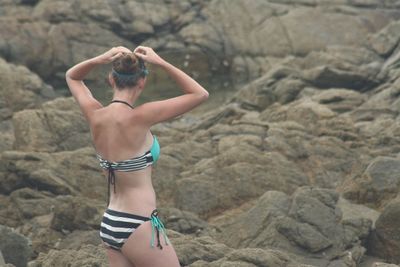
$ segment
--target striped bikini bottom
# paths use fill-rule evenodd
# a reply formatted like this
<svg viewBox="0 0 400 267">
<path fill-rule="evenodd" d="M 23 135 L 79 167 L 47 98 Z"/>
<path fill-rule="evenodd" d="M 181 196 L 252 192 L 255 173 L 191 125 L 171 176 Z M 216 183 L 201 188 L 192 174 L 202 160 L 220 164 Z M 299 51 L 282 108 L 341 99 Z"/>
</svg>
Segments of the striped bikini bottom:
<svg viewBox="0 0 400 267">
<path fill-rule="evenodd" d="M 104 213 L 100 229 L 100 236 L 103 241 L 105 245 L 113 249 L 120 251 L 125 242 L 134 231 L 143 223 L 147 221 L 151 221 L 152 231 L 151 241 L 150 243 L 151 247 L 154 247 L 155 235 L 157 235 L 157 239 L 158 243 L 157 246 L 161 249 L 163 248 L 160 242 L 160 232 L 164 237 L 165 242 L 167 246 L 169 243 L 165 228 L 158 216 L 158 212 L 156 209 L 152 212 L 150 217 L 145 217 L 129 213 L 123 212 L 107 209 Z"/>
</svg>

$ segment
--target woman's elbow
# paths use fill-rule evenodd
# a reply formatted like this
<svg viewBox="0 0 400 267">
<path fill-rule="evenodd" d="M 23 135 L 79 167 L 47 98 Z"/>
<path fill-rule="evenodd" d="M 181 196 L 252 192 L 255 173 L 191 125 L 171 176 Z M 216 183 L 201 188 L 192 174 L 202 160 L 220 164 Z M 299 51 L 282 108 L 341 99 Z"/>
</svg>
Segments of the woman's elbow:
<svg viewBox="0 0 400 267">
<path fill-rule="evenodd" d="M 202 95 L 202 99 L 203 101 L 207 100 L 209 96 L 209 92 L 206 90 L 205 89 Z"/>
<path fill-rule="evenodd" d="M 65 79 L 67 80 L 71 78 L 70 75 L 70 69 L 68 69 L 65 73 Z"/>
</svg>

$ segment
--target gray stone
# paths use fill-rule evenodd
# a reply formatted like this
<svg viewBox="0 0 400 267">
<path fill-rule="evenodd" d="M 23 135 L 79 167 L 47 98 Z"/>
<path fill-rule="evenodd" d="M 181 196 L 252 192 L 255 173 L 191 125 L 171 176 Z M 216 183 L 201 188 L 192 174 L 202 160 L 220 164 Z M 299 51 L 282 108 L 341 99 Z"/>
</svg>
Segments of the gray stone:
<svg viewBox="0 0 400 267">
<path fill-rule="evenodd" d="M 180 233 L 187 234 L 199 234 L 206 230 L 208 226 L 207 222 L 202 220 L 195 214 L 191 212 L 186 211 L 182 211 L 178 209 L 174 208 L 169 208 L 163 207 L 160 211 L 160 215 L 168 229 L 171 229 Z"/>
<path fill-rule="evenodd" d="M 211 238 L 206 236 L 193 238 L 186 236 L 180 234 L 173 231 L 168 231 L 168 236 L 173 244 L 179 258 L 180 263 L 184 266 L 190 265 L 190 264 L 199 260 L 203 260 L 209 262 L 217 260 L 223 257 L 232 250 L 232 249 L 225 245 L 217 242 Z"/>
<path fill-rule="evenodd" d="M 95 266 L 104 267 L 108 266 L 107 256 L 104 249 L 103 245 L 96 246 L 90 245 L 83 245 L 79 250 L 71 249 L 67 249 L 57 250 L 53 249 L 46 253 L 40 253 L 35 262 L 29 263 L 36 267 L 42 267 L 65 266 L 77 267 L 80 266 Z"/>
<path fill-rule="evenodd" d="M 195 167 L 192 175 L 187 174 L 185 178 L 178 180 L 178 189 L 176 193 L 176 205 L 183 210 L 193 211 L 200 214 L 206 214 L 210 215 L 223 208 L 234 207 L 242 203 L 246 200 L 262 195 L 267 190 L 280 190 L 284 192 L 291 193 L 298 185 L 307 185 L 307 178 L 301 170 L 295 165 L 284 157 L 277 153 L 262 152 L 250 145 L 246 145 L 245 141 L 241 141 L 240 145 L 232 146 L 228 149 L 222 152 L 213 160 L 204 160 L 199 162 Z"/>
<path fill-rule="evenodd" d="M 399 33 L 400 27 L 400 23 L 397 21 L 389 24 L 387 26 L 377 33 L 369 37 L 369 41 L 368 39 L 370 45 L 376 52 L 382 56 L 386 57 L 390 55 L 394 50 L 398 44 L 400 37 Z"/>
<path fill-rule="evenodd" d="M 385 206 L 375 225 L 375 231 L 371 235 L 368 241 L 368 248 L 371 254 L 378 257 L 383 258 L 390 262 L 398 264 L 400 261 L 400 227 L 398 219 L 400 215 L 400 199 L 395 199 Z"/>
<path fill-rule="evenodd" d="M 31 257 L 32 250 L 30 246 L 30 240 L 24 236 L 16 232 L 12 229 L 8 227 L 4 226 L 0 226 L 0 250 L 4 257 L 5 262 L 13 264 L 17 267 L 25 267 L 28 261 Z"/>
<path fill-rule="evenodd" d="M 351 90 L 341 89 L 329 89 L 313 96 L 312 99 L 317 102 L 321 104 L 327 105 L 330 109 L 336 112 L 341 113 L 350 111 L 358 107 L 364 102 L 365 98 L 362 94 Z"/>
<path fill-rule="evenodd" d="M 103 215 L 104 209 L 104 203 L 97 201 L 89 201 L 85 198 L 71 197 L 59 197 L 60 201 L 54 208 L 54 215 L 50 227 L 55 230 L 59 231 L 88 230 L 97 229 Z"/>
<path fill-rule="evenodd" d="M 55 98 L 54 90 L 48 85 L 45 84 L 40 77 L 39 77 L 24 66 L 7 63 L 4 59 L 0 58 L 0 108 L 10 110 L 10 112 L 6 112 L 3 110 L 2 119 L 11 118 L 12 112 L 13 112 L 29 108 L 34 108 L 46 101 Z M 5 113 L 9 114 L 6 117 Z"/>
<path fill-rule="evenodd" d="M 384 157 L 377 157 L 369 164 L 362 176 L 356 178 L 349 183 L 349 186 L 345 187 L 344 193 L 345 197 L 357 200 L 359 202 L 372 204 L 378 207 L 397 196 L 400 184 L 400 178 L 399 174 L 400 168 L 400 162 L 398 158 Z"/>
<path fill-rule="evenodd" d="M 303 78 L 315 86 L 321 88 L 344 88 L 363 91 L 363 90 L 367 90 L 375 86 L 379 83 L 377 80 L 370 76 L 361 72 L 344 71 L 328 66 L 322 66 L 309 70 L 305 71 Z"/>
<path fill-rule="evenodd" d="M 6 265 L 5 264 L 4 258 L 0 250 L 0 266 Z"/>
<path fill-rule="evenodd" d="M 352 254 L 350 263 L 359 262 L 365 252 L 365 248 L 359 245 L 361 241 L 366 239 L 370 232 L 372 223 L 368 218 L 342 220 L 341 210 L 337 206 L 338 194 L 332 190 L 308 187 L 299 187 L 290 198 L 282 193 L 270 191 L 266 192 L 251 209 L 240 214 L 224 220 L 225 224 L 221 226 L 222 232 L 216 234 L 219 240 L 236 248 L 245 248 L 249 247 L 266 248 L 271 247 L 294 254 L 302 258 L 301 263 L 312 263 L 307 260 L 317 254 L 320 261 L 315 265 L 322 266 L 338 255 L 345 255 L 337 264 L 344 262 L 347 254 Z"/>
<path fill-rule="evenodd" d="M 15 141 L 14 148 L 18 150 L 27 151 L 43 151 L 52 152 L 62 150 L 72 150 L 86 146 L 90 144 L 89 130 L 84 118 L 75 102 L 72 98 L 59 98 L 43 105 L 42 109 L 33 109 L 21 111 L 14 114 L 13 119 L 13 123 L 15 131 Z"/>
</svg>

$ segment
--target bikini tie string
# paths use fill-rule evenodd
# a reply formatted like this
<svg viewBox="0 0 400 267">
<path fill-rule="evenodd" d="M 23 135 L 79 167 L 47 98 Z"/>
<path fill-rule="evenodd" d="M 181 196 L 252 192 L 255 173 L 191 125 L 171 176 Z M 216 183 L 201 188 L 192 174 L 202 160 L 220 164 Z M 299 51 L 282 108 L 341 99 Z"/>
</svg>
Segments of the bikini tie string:
<svg viewBox="0 0 400 267">
<path fill-rule="evenodd" d="M 150 218 L 152 229 L 151 247 L 154 247 L 155 231 L 157 234 L 157 243 L 158 241 L 157 247 L 161 248 L 159 249 L 163 249 L 163 248 L 160 241 L 160 231 L 163 236 L 164 236 L 165 244 L 168 245 L 169 245 L 169 240 L 166 234 L 166 230 L 163 224 L 159 218 L 158 215 L 158 211 L 156 210 L 155 209 L 152 213 Z"/>
<path fill-rule="evenodd" d="M 108 173 L 108 204 L 110 201 L 110 186 L 113 185 L 114 193 L 116 193 L 115 180 L 115 173 L 113 168 L 111 164 L 112 163 L 107 163 L 107 168 L 109 172 Z"/>
</svg>

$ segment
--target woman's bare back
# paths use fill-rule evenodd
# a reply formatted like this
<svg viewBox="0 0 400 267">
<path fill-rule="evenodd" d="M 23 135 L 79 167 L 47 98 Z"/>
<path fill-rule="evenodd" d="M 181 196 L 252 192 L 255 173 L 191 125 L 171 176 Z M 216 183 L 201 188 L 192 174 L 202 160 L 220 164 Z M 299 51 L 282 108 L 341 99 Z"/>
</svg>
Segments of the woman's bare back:
<svg viewBox="0 0 400 267">
<path fill-rule="evenodd" d="M 142 155 L 152 146 L 153 138 L 148 128 L 144 127 L 135 111 L 124 105 L 119 103 L 113 103 L 108 106 L 97 110 L 93 115 L 90 127 L 94 145 L 96 152 L 103 158 L 109 161 L 114 162 L 121 161 Z M 156 207 L 156 200 L 154 191 L 151 180 L 151 173 L 152 167 L 150 166 L 145 169 L 131 172 L 122 172 L 116 171 L 115 194 L 113 188 L 111 191 L 109 207 L 114 209 L 138 214 L 147 215 Z M 108 170 L 103 170 L 104 175 L 107 179 L 108 174 Z"/>
</svg>

